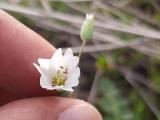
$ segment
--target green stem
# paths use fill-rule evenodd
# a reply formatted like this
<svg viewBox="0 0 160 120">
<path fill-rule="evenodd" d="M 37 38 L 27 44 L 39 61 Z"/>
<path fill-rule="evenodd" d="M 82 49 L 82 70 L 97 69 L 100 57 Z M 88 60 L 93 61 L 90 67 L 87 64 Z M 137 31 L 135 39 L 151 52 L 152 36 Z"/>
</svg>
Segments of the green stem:
<svg viewBox="0 0 160 120">
<path fill-rule="evenodd" d="M 83 51 L 83 47 L 85 46 L 85 42 L 83 42 L 80 49 L 79 54 L 79 60 L 81 56 L 81 55 Z"/>
<path fill-rule="evenodd" d="M 68 97 L 70 94 L 70 92 L 66 91 L 60 91 L 60 96 L 64 97 Z"/>
</svg>

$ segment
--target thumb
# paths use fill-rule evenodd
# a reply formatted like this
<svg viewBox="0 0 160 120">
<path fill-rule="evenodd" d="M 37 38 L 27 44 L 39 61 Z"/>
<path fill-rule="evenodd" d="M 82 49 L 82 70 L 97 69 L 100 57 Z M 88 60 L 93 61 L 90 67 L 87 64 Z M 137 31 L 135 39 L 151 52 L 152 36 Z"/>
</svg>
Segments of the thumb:
<svg viewBox="0 0 160 120">
<path fill-rule="evenodd" d="M 1 107 L 0 110 L 0 118 L 2 118 L 4 120 L 47 120 L 102 120 L 101 116 L 97 110 L 94 107 L 83 101 L 69 98 L 57 97 L 42 97 L 38 98 L 33 98 L 20 100 L 13 102 L 10 103 Z"/>
</svg>

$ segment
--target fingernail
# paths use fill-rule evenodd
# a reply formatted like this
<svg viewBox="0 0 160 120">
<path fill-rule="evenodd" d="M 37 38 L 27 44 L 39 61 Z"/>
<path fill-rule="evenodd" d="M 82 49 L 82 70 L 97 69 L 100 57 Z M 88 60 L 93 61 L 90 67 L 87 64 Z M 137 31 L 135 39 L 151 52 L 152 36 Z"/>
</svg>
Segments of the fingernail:
<svg viewBox="0 0 160 120">
<path fill-rule="evenodd" d="M 91 106 L 89 107 L 86 105 L 74 105 L 76 106 L 72 106 L 72 107 L 67 109 L 59 115 L 58 120 L 102 120 L 101 116 L 97 110 Z"/>
</svg>

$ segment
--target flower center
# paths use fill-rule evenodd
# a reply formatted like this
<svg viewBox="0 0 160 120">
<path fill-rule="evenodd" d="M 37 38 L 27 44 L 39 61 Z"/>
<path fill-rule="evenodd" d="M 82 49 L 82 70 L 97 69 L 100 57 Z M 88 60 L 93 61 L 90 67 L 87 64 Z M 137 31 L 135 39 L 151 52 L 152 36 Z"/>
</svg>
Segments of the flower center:
<svg viewBox="0 0 160 120">
<path fill-rule="evenodd" d="M 64 67 L 60 66 L 60 68 L 56 74 L 54 74 L 54 76 L 52 78 L 52 85 L 55 86 L 59 86 L 64 85 L 65 81 L 67 78 L 68 69 L 66 68 L 65 70 Z"/>
</svg>

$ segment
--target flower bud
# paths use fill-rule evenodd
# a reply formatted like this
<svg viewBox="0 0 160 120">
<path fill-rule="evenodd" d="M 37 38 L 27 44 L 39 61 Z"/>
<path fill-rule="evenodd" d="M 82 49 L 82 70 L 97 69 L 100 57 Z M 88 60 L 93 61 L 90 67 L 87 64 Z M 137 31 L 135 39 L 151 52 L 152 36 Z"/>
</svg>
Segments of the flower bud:
<svg viewBox="0 0 160 120">
<path fill-rule="evenodd" d="M 94 22 L 95 24 L 94 19 L 94 18 L 93 14 L 86 14 L 86 18 L 82 25 L 81 29 L 81 33 L 80 36 L 83 42 L 86 43 L 92 36 L 93 31 L 94 27 Z"/>
</svg>

